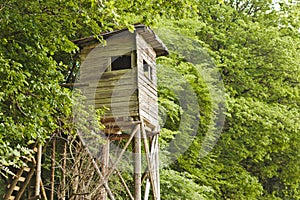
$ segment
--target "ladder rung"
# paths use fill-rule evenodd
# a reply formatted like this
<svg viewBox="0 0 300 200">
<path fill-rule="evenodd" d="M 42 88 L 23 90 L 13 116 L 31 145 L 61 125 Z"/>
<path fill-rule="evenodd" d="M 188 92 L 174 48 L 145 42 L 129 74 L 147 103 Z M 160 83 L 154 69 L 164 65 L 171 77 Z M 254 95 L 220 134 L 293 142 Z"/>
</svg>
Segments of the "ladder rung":
<svg viewBox="0 0 300 200">
<path fill-rule="evenodd" d="M 24 171 L 29 172 L 30 170 L 30 168 L 28 167 L 24 167 Z"/>
<path fill-rule="evenodd" d="M 32 158 L 31 158 L 27 156 L 22 156 L 23 159 L 27 161 L 32 161 Z"/>
<path fill-rule="evenodd" d="M 19 186 L 15 186 L 14 189 L 15 191 L 19 191 L 20 189 L 20 187 Z"/>
<path fill-rule="evenodd" d="M 34 152 L 37 152 L 38 150 L 37 146 L 36 148 L 35 146 L 33 149 Z"/>
<path fill-rule="evenodd" d="M 19 181 L 22 182 L 23 182 L 27 179 L 24 177 L 19 177 Z"/>
</svg>

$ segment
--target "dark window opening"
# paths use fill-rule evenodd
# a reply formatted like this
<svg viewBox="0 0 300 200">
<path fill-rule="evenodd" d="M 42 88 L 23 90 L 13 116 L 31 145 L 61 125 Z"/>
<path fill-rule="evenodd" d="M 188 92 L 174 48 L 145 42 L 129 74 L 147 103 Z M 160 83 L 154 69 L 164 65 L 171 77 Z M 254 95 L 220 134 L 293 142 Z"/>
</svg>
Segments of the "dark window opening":
<svg viewBox="0 0 300 200">
<path fill-rule="evenodd" d="M 111 71 L 118 70 L 127 69 L 131 69 L 131 56 L 129 55 L 125 55 L 121 56 L 115 56 L 111 57 L 111 62 L 112 60 L 111 67 Z"/>
<path fill-rule="evenodd" d="M 153 74 L 152 76 L 153 71 L 152 73 L 152 68 L 144 59 L 143 62 L 143 67 L 144 75 L 151 80 L 153 80 Z"/>
</svg>

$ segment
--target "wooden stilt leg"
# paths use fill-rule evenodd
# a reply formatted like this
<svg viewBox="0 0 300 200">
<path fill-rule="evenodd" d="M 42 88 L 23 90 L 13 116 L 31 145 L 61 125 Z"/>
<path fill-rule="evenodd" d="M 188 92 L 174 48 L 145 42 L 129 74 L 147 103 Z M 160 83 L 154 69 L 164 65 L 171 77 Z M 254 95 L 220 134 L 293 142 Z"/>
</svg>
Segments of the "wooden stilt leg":
<svg viewBox="0 0 300 200">
<path fill-rule="evenodd" d="M 129 138 L 122 150 L 119 154 L 118 158 L 115 161 L 112 165 L 112 166 L 104 178 L 101 178 L 101 180 L 98 185 L 95 189 L 95 191 L 99 189 L 102 185 L 106 183 L 107 184 L 108 179 L 110 175 L 114 172 L 117 166 L 117 165 L 125 152 L 127 148 L 133 139 L 136 134 L 136 133 L 139 129 L 140 126 L 138 125 L 136 125 L 133 130 L 130 137 Z M 97 173 L 101 176 L 102 176 L 102 172 L 101 174 L 100 170 L 97 170 Z M 81 141 L 83 144 L 85 143 L 81 140 Z M 96 167 L 97 164 L 93 165 Z M 88 149 L 87 150 L 88 152 Z"/>
<path fill-rule="evenodd" d="M 146 181 L 146 185 L 144 197 L 144 200 L 148 200 L 150 191 L 150 188 L 151 186 L 149 178 L 147 178 Z"/>
<path fill-rule="evenodd" d="M 157 188 L 156 179 L 154 172 L 155 174 L 155 163 L 152 162 L 153 159 L 151 159 L 152 155 L 151 156 L 150 151 L 147 136 L 144 128 L 144 124 L 142 121 L 142 135 L 144 143 L 146 155 L 146 160 L 148 165 L 149 175 L 150 180 L 152 188 L 153 194 L 154 199 L 156 200 L 157 198 Z"/>
<path fill-rule="evenodd" d="M 134 139 L 133 148 L 134 167 L 134 188 L 135 186 L 134 195 L 134 199 L 137 200 L 141 200 L 141 129 L 139 128 L 135 135 Z M 138 125 L 139 127 L 141 126 L 139 125 Z"/>
<path fill-rule="evenodd" d="M 54 186 L 55 180 L 55 167 L 56 163 L 55 165 L 56 158 L 55 160 L 56 146 L 56 139 L 54 136 L 52 143 L 52 147 L 51 162 L 51 185 L 50 200 L 54 200 L 54 190 L 55 188 L 54 189 L 55 184 Z"/>
<path fill-rule="evenodd" d="M 101 161 L 102 165 L 101 167 L 103 176 L 105 177 L 108 172 L 109 159 L 110 143 L 109 139 L 107 139 L 105 144 L 103 144 L 102 155 L 102 159 Z M 105 188 L 103 188 L 101 192 L 101 198 L 102 200 L 106 200 L 107 198 L 107 193 Z"/>
<path fill-rule="evenodd" d="M 38 146 L 37 162 L 36 179 L 35 194 L 36 197 L 40 196 L 40 192 L 41 178 L 41 169 L 42 153 L 42 146 L 40 143 Z"/>
<path fill-rule="evenodd" d="M 60 199 L 65 200 L 66 192 L 65 194 L 66 180 L 66 172 L 67 156 L 67 144 L 65 141 L 64 145 L 63 154 L 62 172 L 62 184 L 61 182 L 62 188 L 61 195 Z"/>
<path fill-rule="evenodd" d="M 42 197 L 43 200 L 47 200 L 47 196 L 43 183 L 42 179 L 41 178 L 40 185 L 41 189 Z"/>
<path fill-rule="evenodd" d="M 116 172 L 121 181 L 122 185 L 126 188 L 125 189 L 131 200 L 134 200 L 134 198 L 131 193 L 126 183 L 121 174 L 117 169 Z"/>
<path fill-rule="evenodd" d="M 156 182 L 157 186 L 156 184 L 157 192 L 157 200 L 160 200 L 160 181 L 159 166 L 159 148 L 158 137 L 160 136 L 156 135 L 154 136 L 155 138 L 155 145 L 154 158 L 154 162 L 156 166 L 154 170 L 155 170 L 156 174 Z"/>
<path fill-rule="evenodd" d="M 111 200 L 115 200 L 114 196 L 111 191 L 108 185 L 108 180 L 106 179 L 105 178 L 99 168 L 99 167 L 90 151 L 89 150 L 86 146 L 84 142 L 80 136 L 79 137 L 79 138 L 88 154 L 97 173 L 100 177 L 100 184 L 85 198 L 90 199 L 104 184 L 104 186 L 108 195 Z"/>
</svg>

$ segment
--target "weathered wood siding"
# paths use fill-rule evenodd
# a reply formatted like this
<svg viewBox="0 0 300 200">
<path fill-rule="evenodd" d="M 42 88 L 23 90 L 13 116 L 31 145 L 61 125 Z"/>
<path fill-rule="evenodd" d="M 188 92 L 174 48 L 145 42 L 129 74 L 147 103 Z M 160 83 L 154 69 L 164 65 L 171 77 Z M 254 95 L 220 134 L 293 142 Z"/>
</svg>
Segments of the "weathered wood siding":
<svg viewBox="0 0 300 200">
<path fill-rule="evenodd" d="M 137 32 L 133 34 L 126 30 L 125 32 L 119 33 L 108 38 L 106 46 L 92 43 L 88 44 L 82 48 L 81 55 L 82 64 L 80 74 L 80 83 L 86 84 L 90 85 L 83 88 L 84 94 L 86 97 L 89 105 L 93 105 L 97 108 L 106 107 L 110 110 L 106 112 L 105 118 L 128 117 L 132 117 L 139 116 L 154 126 L 158 126 L 157 80 L 155 63 L 156 65 L 156 54 L 151 45 L 147 43 L 145 38 Z M 131 63 L 132 63 L 132 68 L 122 70 L 110 71 L 111 59 L 112 56 L 120 56 L 130 53 L 128 52 L 133 52 Z M 150 65 L 152 70 L 152 78 L 145 76 L 143 66 L 144 61 Z"/>
<path fill-rule="evenodd" d="M 156 54 L 152 47 L 149 45 L 141 35 L 137 33 L 136 37 L 137 45 L 137 62 L 138 68 L 137 66 L 138 72 L 138 88 L 139 112 L 141 117 L 145 119 L 154 126 L 158 126 L 158 112 L 157 83 L 156 66 L 155 68 L 156 60 Z M 145 76 L 143 66 L 143 62 L 144 60 L 151 66 L 152 70 L 152 80 Z"/>
<path fill-rule="evenodd" d="M 83 88 L 84 95 L 86 96 L 88 104 L 96 107 L 94 108 L 100 108 L 104 106 L 110 110 L 106 112 L 105 118 L 125 117 L 132 116 L 138 116 L 139 112 L 138 106 L 137 85 L 137 79 L 136 56 L 132 56 L 132 69 L 127 69 L 112 71 L 107 70 L 111 64 L 111 57 L 124 55 L 134 51 L 136 48 L 135 35 L 127 31 L 110 37 L 105 41 L 107 42 L 106 46 L 91 44 L 84 47 L 81 52 L 81 57 L 82 63 L 80 73 L 80 83 L 89 84 L 89 86 Z"/>
</svg>

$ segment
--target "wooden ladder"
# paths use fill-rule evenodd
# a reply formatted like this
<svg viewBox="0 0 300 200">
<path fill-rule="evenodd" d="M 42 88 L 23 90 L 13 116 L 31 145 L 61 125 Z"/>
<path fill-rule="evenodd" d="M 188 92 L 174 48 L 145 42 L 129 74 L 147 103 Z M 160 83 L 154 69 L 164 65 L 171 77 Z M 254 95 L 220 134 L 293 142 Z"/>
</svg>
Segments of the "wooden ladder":
<svg viewBox="0 0 300 200">
<path fill-rule="evenodd" d="M 27 166 L 20 169 L 12 179 L 12 183 L 8 185 L 8 188 L 6 193 L 4 196 L 4 200 L 20 200 L 28 185 L 29 185 L 32 178 L 35 173 L 37 173 L 37 163 L 36 159 L 33 157 L 29 159 L 27 158 L 26 157 L 26 162 Z M 35 147 L 34 146 L 33 151 L 38 154 L 38 160 L 40 158 L 39 154 L 41 154 L 41 152 Z M 31 198 L 33 199 L 40 199 L 38 196 L 36 197 Z M 43 186 L 41 181 L 40 179 L 40 184 L 42 188 Z M 44 190 L 42 191 L 44 194 Z"/>
<path fill-rule="evenodd" d="M 8 185 L 8 189 L 4 197 L 4 200 L 19 200 L 22 196 L 25 191 L 26 188 L 30 182 L 35 171 L 35 166 L 30 167 L 32 168 L 26 167 L 21 168 L 13 178 L 12 183 Z"/>
</svg>

